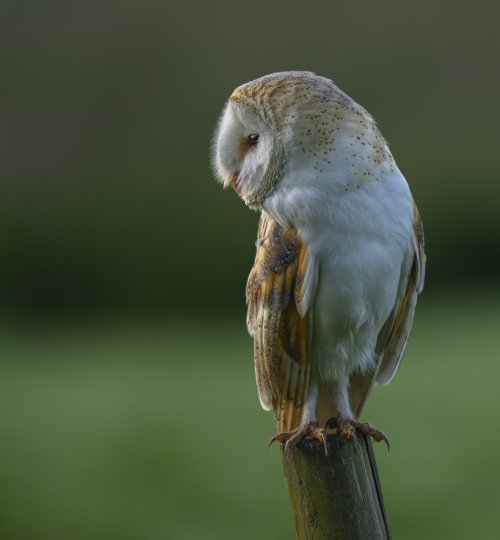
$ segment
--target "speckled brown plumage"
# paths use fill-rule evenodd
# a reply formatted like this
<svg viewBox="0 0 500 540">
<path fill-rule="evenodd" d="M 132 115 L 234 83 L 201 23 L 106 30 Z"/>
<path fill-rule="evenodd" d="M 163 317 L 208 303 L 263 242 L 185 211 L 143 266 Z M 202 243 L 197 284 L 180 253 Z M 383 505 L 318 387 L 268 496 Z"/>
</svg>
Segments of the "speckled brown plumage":
<svg viewBox="0 0 500 540">
<path fill-rule="evenodd" d="M 307 389 L 309 369 L 310 335 L 309 315 L 302 318 L 298 312 L 296 302 L 300 302 L 301 288 L 307 262 L 307 251 L 298 238 L 295 229 L 284 230 L 276 221 L 263 216 L 260 221 L 258 232 L 257 251 L 254 265 L 247 282 L 248 324 L 249 331 L 254 338 L 254 354 L 256 377 L 260 399 L 266 409 L 272 408 L 274 412 L 278 431 L 288 431 L 298 424 Z"/>
</svg>

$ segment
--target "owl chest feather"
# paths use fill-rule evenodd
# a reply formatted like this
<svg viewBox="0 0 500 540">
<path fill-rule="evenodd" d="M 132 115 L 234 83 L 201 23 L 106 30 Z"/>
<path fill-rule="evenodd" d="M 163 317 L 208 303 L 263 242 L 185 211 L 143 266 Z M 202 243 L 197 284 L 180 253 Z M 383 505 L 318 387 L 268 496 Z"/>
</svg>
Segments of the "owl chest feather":
<svg viewBox="0 0 500 540">
<path fill-rule="evenodd" d="M 302 181 L 296 185 L 291 177 L 265 201 L 265 211 L 285 227 L 292 226 L 297 229 L 301 239 L 307 246 L 318 267 L 318 280 L 312 307 L 313 326 L 311 366 L 323 381 L 337 380 L 355 370 L 365 371 L 373 365 L 375 344 L 379 333 L 406 284 L 403 277 L 407 275 L 411 264 L 412 206 L 411 197 L 405 180 L 400 174 L 393 176 L 381 176 L 380 180 L 347 191 L 326 177 L 307 184 Z"/>
</svg>

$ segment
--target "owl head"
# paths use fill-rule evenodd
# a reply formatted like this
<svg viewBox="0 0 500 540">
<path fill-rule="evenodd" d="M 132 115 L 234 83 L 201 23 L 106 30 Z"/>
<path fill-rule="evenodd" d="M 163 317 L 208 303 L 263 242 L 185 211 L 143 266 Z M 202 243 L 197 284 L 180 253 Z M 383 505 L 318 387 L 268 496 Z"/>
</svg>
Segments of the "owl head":
<svg viewBox="0 0 500 540">
<path fill-rule="evenodd" d="M 295 172 L 300 171 L 304 178 L 331 170 L 335 161 L 345 169 L 349 164 L 341 163 L 340 155 L 352 158 L 354 142 L 357 148 L 365 138 L 373 148 L 373 134 L 378 132 L 373 121 L 367 112 L 344 93 L 330 80 L 310 72 L 299 72 L 294 71 L 276 73 L 262 77 L 236 88 L 230 97 L 220 118 L 213 143 L 212 162 L 216 177 L 224 187 L 232 186 L 238 195 L 252 208 L 260 208 L 264 200 L 276 189 L 291 163 Z"/>
</svg>

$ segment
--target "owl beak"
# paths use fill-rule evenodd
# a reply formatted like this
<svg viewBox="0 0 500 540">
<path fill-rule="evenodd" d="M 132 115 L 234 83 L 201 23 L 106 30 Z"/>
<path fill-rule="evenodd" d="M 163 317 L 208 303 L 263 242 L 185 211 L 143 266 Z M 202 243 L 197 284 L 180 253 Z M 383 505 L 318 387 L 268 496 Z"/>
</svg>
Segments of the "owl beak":
<svg viewBox="0 0 500 540">
<path fill-rule="evenodd" d="M 239 172 L 238 170 L 237 172 L 233 173 L 231 183 L 233 189 L 237 195 L 240 195 L 240 189 L 238 184 Z"/>
</svg>

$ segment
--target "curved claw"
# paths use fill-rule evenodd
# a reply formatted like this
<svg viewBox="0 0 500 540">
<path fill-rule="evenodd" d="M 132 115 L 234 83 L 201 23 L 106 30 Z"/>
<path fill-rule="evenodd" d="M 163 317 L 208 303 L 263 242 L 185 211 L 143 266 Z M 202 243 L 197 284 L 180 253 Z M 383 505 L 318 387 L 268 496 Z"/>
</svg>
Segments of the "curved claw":
<svg viewBox="0 0 500 540">
<path fill-rule="evenodd" d="M 285 445 L 284 450 L 285 455 L 287 455 L 289 450 L 290 450 L 290 446 L 293 439 L 291 438 L 290 438 L 286 441 Z M 295 445 L 292 447 L 295 448 Z"/>
<path fill-rule="evenodd" d="M 389 452 L 391 447 L 390 448 L 390 443 L 387 437 L 384 436 L 384 440 L 383 438 L 385 444 L 386 444 L 387 451 Z"/>
<path fill-rule="evenodd" d="M 378 432 L 380 433 L 382 438 L 380 439 L 385 443 L 388 453 L 390 450 L 390 444 L 389 440 L 385 434 L 381 431 Z"/>
<path fill-rule="evenodd" d="M 291 439 L 291 433 L 285 432 L 281 432 L 283 433 L 278 433 L 275 435 L 270 439 L 267 448 L 269 452 L 270 450 L 272 445 L 276 442 L 282 443 L 285 442 L 285 453 L 288 449 L 288 444 Z"/>
<path fill-rule="evenodd" d="M 278 441 L 279 434 L 275 435 L 269 440 L 267 448 L 268 452 L 270 452 L 271 448 L 271 447 L 274 443 L 274 442 Z"/>
<path fill-rule="evenodd" d="M 382 431 L 375 428 L 368 423 L 358 425 L 360 426 L 355 428 L 367 435 L 372 437 L 376 442 L 384 442 L 386 446 L 388 451 L 390 451 L 390 443 L 386 435 Z"/>
<path fill-rule="evenodd" d="M 327 433 L 323 431 L 320 434 L 320 436 L 322 440 L 325 452 L 325 456 L 328 456 L 328 448 L 327 437 Z"/>
</svg>

